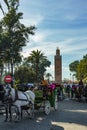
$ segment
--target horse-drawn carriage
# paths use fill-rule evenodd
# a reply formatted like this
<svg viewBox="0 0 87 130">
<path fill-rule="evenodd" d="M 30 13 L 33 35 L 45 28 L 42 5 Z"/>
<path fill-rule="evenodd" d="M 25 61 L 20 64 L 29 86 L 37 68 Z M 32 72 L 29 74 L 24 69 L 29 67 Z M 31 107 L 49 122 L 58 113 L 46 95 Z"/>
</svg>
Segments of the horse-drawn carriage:
<svg viewBox="0 0 87 130">
<path fill-rule="evenodd" d="M 24 88 L 21 88 L 26 91 L 26 88 L 31 90 L 32 89 L 35 95 L 34 108 L 36 110 L 43 109 L 44 113 L 48 115 L 50 113 L 51 109 L 52 106 L 55 110 L 57 110 L 58 104 L 57 96 L 59 95 L 57 95 L 58 87 L 56 87 L 56 84 L 47 84 L 44 80 L 45 83 L 37 85 L 35 85 L 35 86 L 30 84 L 30 86 L 24 85 Z M 20 90 L 22 91 L 20 86 L 19 89 Z"/>
<path fill-rule="evenodd" d="M 16 119 L 16 120 L 20 120 L 23 116 L 24 112 L 26 112 L 29 118 L 34 118 L 34 110 L 39 110 L 41 107 L 45 113 L 46 114 L 48 115 L 50 113 L 51 109 L 52 106 L 56 111 L 58 106 L 57 103 L 58 103 L 57 100 L 57 89 L 55 85 L 53 84 L 51 84 L 47 86 L 42 86 L 40 89 L 39 86 L 36 90 L 36 88 L 33 88 L 33 92 L 32 90 L 21 91 L 17 89 L 13 88 L 12 88 L 10 84 L 7 84 L 5 88 L 4 101 L 5 105 L 6 119 L 5 118 L 6 122 L 9 118 L 10 121 Z"/>
<path fill-rule="evenodd" d="M 49 84 L 51 85 L 43 86 L 42 85 L 42 89 L 40 89 L 34 90 L 35 96 L 35 109 L 37 109 L 37 110 L 41 108 L 42 108 L 45 114 L 48 115 L 50 113 L 51 109 L 52 106 L 56 111 L 58 106 L 57 95 L 57 86 L 56 88 L 55 84 Z"/>
</svg>

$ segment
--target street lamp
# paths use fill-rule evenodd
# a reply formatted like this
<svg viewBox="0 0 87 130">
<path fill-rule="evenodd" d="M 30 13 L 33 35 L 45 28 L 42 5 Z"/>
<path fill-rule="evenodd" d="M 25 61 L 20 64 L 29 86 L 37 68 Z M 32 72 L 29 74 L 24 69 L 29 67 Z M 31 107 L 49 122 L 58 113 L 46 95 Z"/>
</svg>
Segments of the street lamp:
<svg viewBox="0 0 87 130">
<path fill-rule="evenodd" d="M 0 47 L 1 51 L 0 49 L 1 52 L 0 57 L 0 81 L 2 84 L 3 72 L 4 68 L 4 64 L 3 59 L 4 61 L 4 57 L 5 53 L 4 55 L 5 51 L 3 47 L 1 49 Z"/>
<path fill-rule="evenodd" d="M 70 83 L 71 81 L 71 72 L 70 74 Z"/>
<path fill-rule="evenodd" d="M 14 80 L 14 68 L 13 70 L 14 66 L 14 57 L 13 46 L 13 42 L 11 45 L 11 50 L 10 48 L 11 53 L 10 51 L 11 57 L 11 70 L 12 82 L 11 81 L 12 88 L 13 86 L 14 82 L 13 84 Z"/>
</svg>

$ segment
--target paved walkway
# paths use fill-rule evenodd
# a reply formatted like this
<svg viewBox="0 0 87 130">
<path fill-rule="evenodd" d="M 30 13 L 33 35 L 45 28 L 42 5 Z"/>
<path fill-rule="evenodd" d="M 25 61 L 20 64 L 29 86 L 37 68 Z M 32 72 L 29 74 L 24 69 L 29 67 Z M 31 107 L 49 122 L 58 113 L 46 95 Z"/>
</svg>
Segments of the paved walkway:
<svg viewBox="0 0 87 130">
<path fill-rule="evenodd" d="M 42 112 L 38 110 L 35 114 L 35 118 L 32 120 L 25 118 L 21 121 L 17 123 L 13 122 L 9 123 L 11 122 L 4 122 L 4 116 L 2 115 L 0 115 L 0 130 L 87 130 L 87 102 L 80 102 L 73 100 L 66 99 L 62 101 L 59 101 L 58 108 L 58 110 L 56 111 L 52 108 L 51 112 L 48 116 L 46 115 Z"/>
<path fill-rule="evenodd" d="M 80 102 L 79 102 L 75 100 L 70 100 L 67 98 L 68 99 L 63 100 L 65 101 L 59 102 L 59 108 L 58 115 L 59 119 L 58 117 L 57 122 L 53 123 L 56 125 L 63 127 L 64 130 L 87 130 L 87 102 L 84 101 Z"/>
</svg>

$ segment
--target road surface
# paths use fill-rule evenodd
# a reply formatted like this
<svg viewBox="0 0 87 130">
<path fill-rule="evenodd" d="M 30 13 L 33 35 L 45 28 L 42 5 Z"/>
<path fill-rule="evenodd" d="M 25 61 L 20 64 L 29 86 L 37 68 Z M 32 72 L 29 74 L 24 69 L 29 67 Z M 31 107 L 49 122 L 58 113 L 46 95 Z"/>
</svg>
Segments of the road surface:
<svg viewBox="0 0 87 130">
<path fill-rule="evenodd" d="M 42 111 L 39 110 L 35 112 L 35 118 L 33 120 L 29 119 L 26 118 L 28 117 L 25 117 L 19 122 L 18 123 L 14 122 L 4 122 L 4 117 L 1 113 L 0 116 L 0 130 L 87 130 L 87 102 L 84 101 L 80 102 L 74 100 L 70 100 L 66 99 L 62 101 L 59 101 L 58 104 L 58 109 L 56 112 L 52 107 L 51 113 L 49 115 L 45 115 Z"/>
</svg>

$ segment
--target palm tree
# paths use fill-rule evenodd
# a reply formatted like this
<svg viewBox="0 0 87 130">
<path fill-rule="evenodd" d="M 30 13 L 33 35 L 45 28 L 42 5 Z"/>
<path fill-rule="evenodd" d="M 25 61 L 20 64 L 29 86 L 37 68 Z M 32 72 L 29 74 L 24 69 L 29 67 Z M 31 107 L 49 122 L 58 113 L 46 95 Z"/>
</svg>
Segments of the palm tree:
<svg viewBox="0 0 87 130">
<path fill-rule="evenodd" d="M 44 53 L 43 53 L 37 49 L 36 51 L 34 50 L 33 50 L 28 58 L 28 62 L 31 62 L 32 64 L 33 69 L 34 68 L 36 75 L 36 82 L 40 81 L 38 80 L 40 79 L 43 77 L 43 73 L 42 73 L 42 77 L 40 74 L 38 74 L 47 70 L 44 68 L 50 65 L 50 62 L 48 61 L 46 56 L 44 56 Z M 41 78 L 39 77 L 41 76 Z M 42 70 L 44 71 L 41 71 Z"/>
<path fill-rule="evenodd" d="M 46 73 L 46 78 L 48 79 L 48 83 L 50 81 L 50 77 L 51 77 L 53 76 L 49 73 Z"/>
</svg>

